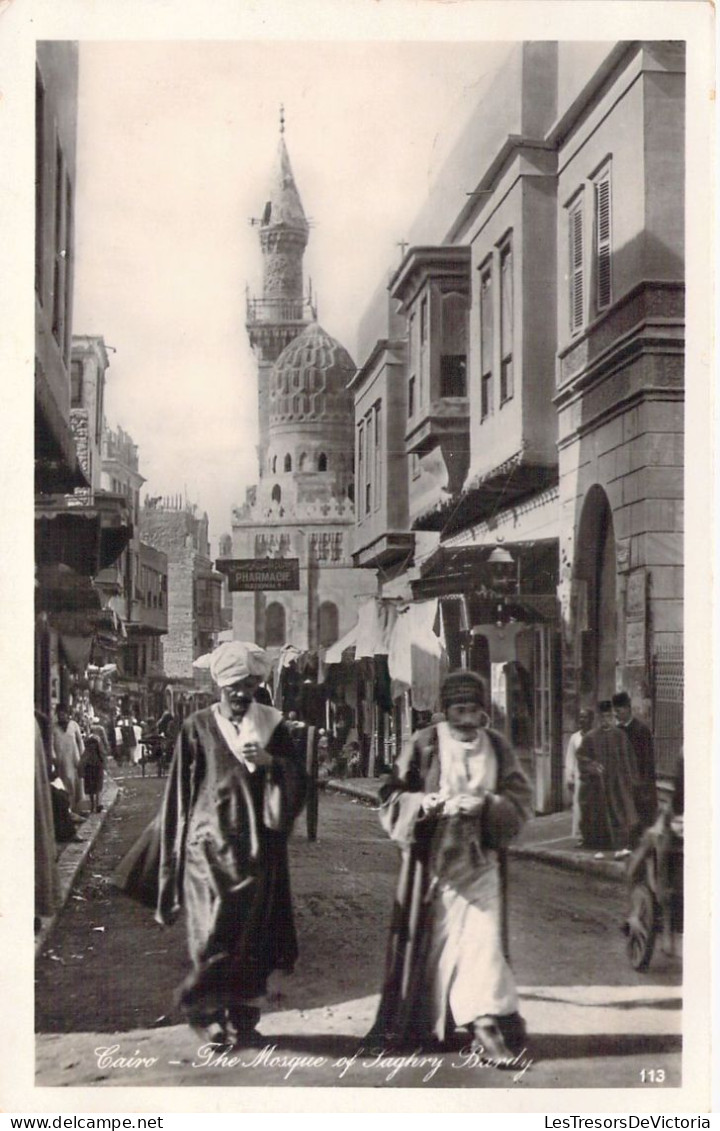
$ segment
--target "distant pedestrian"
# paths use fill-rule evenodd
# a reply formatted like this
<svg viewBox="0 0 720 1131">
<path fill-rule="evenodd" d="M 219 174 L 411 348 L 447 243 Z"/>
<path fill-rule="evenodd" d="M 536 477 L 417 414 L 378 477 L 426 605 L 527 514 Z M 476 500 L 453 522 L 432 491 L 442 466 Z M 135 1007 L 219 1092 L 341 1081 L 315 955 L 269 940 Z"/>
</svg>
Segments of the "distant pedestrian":
<svg viewBox="0 0 720 1131">
<path fill-rule="evenodd" d="M 90 812 L 101 812 L 100 796 L 103 790 L 105 761 L 100 743 L 96 736 L 90 735 L 86 741 L 84 750 L 80 765 L 85 792 L 90 800 Z"/>
<path fill-rule="evenodd" d="M 447 675 L 440 692 L 446 720 L 415 733 L 380 788 L 381 822 L 403 853 L 387 956 L 385 982 L 376 1021 L 370 1036 L 389 1044 L 420 1048 L 424 1042 L 445 1041 L 451 1024 L 471 1027 L 473 1052 L 501 1062 L 523 1050 L 526 1028 L 520 1015 L 515 982 L 507 958 L 505 848 L 531 813 L 531 789 L 512 750 L 503 735 L 484 726 L 485 690 L 480 677 L 465 669 Z"/>
<path fill-rule="evenodd" d="M 65 787 L 71 811 L 78 813 L 83 799 L 83 789 L 79 771 L 79 766 L 83 751 L 83 743 L 81 731 L 75 720 L 71 719 L 66 704 L 59 704 L 56 710 L 56 722 L 53 728 L 52 738 L 55 764 L 57 772 Z"/>
<path fill-rule="evenodd" d="M 100 718 L 96 716 L 91 716 L 89 723 L 90 728 L 89 733 L 98 739 L 100 746 L 100 750 L 106 762 L 110 754 L 110 749 L 106 730 L 102 723 Z"/>
<path fill-rule="evenodd" d="M 161 739 L 157 756 L 157 777 L 163 777 L 172 760 L 175 743 L 180 727 L 176 717 L 170 710 L 165 710 L 158 721 L 157 732 Z"/>
<path fill-rule="evenodd" d="M 614 849 L 617 855 L 628 855 L 633 832 L 637 822 L 634 794 L 637 776 L 633 751 L 623 730 L 615 726 L 611 700 L 598 702 L 598 724 L 585 735 L 577 752 L 580 780 L 581 837 L 585 847 L 603 850 Z"/>
<path fill-rule="evenodd" d="M 574 839 L 580 839 L 580 778 L 577 760 L 577 753 L 584 737 L 591 729 L 593 718 L 593 711 L 589 708 L 581 708 L 578 717 L 578 730 L 571 734 L 567 744 L 565 760 L 565 784 L 571 797 L 572 815 L 572 823 L 571 834 Z"/>
<path fill-rule="evenodd" d="M 652 732 L 646 724 L 634 716 L 631 699 L 627 692 L 621 691 L 613 696 L 612 702 L 618 726 L 623 729 L 633 749 L 637 771 L 637 783 L 635 789 L 634 798 L 638 816 L 638 822 L 634 834 L 634 841 L 638 840 L 644 830 L 650 827 L 656 819 L 658 809 L 654 746 Z"/>
</svg>

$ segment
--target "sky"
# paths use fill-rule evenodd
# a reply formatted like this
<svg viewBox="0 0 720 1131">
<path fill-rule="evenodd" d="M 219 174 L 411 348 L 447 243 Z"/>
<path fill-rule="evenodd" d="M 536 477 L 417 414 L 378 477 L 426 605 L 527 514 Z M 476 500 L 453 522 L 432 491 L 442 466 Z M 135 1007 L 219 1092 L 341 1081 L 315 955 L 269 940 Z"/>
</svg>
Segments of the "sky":
<svg viewBox="0 0 720 1131">
<path fill-rule="evenodd" d="M 258 231 L 249 221 L 261 215 L 278 146 L 280 103 L 284 104 L 286 145 L 311 231 L 303 265 L 318 300 L 318 322 L 357 358 L 356 327 L 381 279 L 400 259 L 400 246 L 451 146 L 509 45 L 455 42 L 269 42 L 243 41 L 86 42 L 80 43 L 74 333 L 102 335 L 109 350 L 105 415 L 111 427 L 122 426 L 138 445 L 145 492 L 154 495 L 183 494 L 209 516 L 212 554 L 222 533 L 230 530 L 232 506 L 244 500 L 246 487 L 257 481 L 257 370 L 245 329 L 245 293 L 262 294 L 262 262 Z"/>
</svg>

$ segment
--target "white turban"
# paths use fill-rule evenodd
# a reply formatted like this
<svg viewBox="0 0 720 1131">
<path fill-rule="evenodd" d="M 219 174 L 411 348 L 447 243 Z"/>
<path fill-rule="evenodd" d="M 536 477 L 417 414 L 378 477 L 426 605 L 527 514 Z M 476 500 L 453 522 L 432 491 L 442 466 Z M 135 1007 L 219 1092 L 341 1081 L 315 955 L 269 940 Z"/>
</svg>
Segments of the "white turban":
<svg viewBox="0 0 720 1131">
<path fill-rule="evenodd" d="M 236 641 L 222 643 L 211 655 L 209 667 L 213 681 L 221 688 L 229 686 L 249 676 L 257 676 L 264 680 L 270 672 L 272 661 L 265 651 L 255 644 Z"/>
</svg>

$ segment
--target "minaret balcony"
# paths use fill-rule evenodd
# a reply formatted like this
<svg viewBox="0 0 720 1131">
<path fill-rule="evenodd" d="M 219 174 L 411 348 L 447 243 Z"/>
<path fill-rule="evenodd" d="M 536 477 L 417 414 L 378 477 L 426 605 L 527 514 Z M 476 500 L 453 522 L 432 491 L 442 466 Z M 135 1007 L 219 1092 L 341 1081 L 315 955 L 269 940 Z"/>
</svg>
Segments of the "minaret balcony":
<svg viewBox="0 0 720 1131">
<path fill-rule="evenodd" d="M 247 325 L 253 325 L 267 323 L 293 323 L 304 324 L 310 319 L 315 319 L 315 311 L 310 301 L 306 299 L 299 300 L 283 299 L 247 299 Z"/>
</svg>

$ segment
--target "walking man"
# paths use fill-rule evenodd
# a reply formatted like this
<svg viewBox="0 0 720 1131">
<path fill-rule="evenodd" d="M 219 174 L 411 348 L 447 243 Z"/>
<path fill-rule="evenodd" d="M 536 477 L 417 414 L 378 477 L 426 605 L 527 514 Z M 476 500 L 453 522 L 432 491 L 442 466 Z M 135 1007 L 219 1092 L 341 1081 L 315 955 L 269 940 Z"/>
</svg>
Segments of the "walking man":
<svg viewBox="0 0 720 1131">
<path fill-rule="evenodd" d="M 53 747 L 57 772 L 65 787 L 71 812 L 79 813 L 83 797 L 83 786 L 79 771 L 84 746 L 80 727 L 69 715 L 66 704 L 59 704 L 56 709 L 56 722 L 53 728 Z"/>
<path fill-rule="evenodd" d="M 617 856 L 628 854 L 633 830 L 637 823 L 634 793 L 637 777 L 633 750 L 623 730 L 615 726 L 611 700 L 598 702 L 599 723 L 585 735 L 577 752 L 580 780 L 581 835 L 584 846 L 599 849 L 615 849 Z"/>
<path fill-rule="evenodd" d="M 624 731 L 633 749 L 637 771 L 637 782 L 634 794 L 634 798 L 638 816 L 638 823 L 634 832 L 634 841 L 638 840 L 643 831 L 653 824 L 657 816 L 657 795 L 653 736 L 648 726 L 633 715 L 631 699 L 627 692 L 621 691 L 613 696 L 612 702 L 618 726 Z"/>
<path fill-rule="evenodd" d="M 453 1026 L 470 1026 L 473 1051 L 502 1062 L 523 1050 L 526 1028 L 520 1014 L 515 981 L 507 959 L 505 916 L 504 849 L 531 813 L 531 789 L 506 738 L 484 726 L 485 690 L 481 678 L 465 669 L 446 676 L 440 693 L 446 720 L 417 732 L 396 762 L 392 775 L 381 786 L 381 822 L 404 853 L 388 947 L 385 982 L 372 1036 L 387 1044 L 418 1045 L 434 1040 L 445 1042 Z"/>
<path fill-rule="evenodd" d="M 261 1014 L 256 1000 L 265 993 L 267 979 L 273 970 L 291 971 L 298 955 L 291 900 L 287 840 L 305 797 L 305 772 L 280 711 L 255 701 L 253 696 L 270 669 L 270 657 L 255 646 L 235 641 L 222 644 L 212 655 L 210 673 L 221 692 L 221 701 L 186 718 L 178 737 L 161 813 L 159 887 L 156 917 L 161 923 L 170 924 L 184 906 L 193 969 L 177 995 L 190 1025 L 208 1041 L 227 1047 L 257 1042 L 255 1026 Z"/>
<path fill-rule="evenodd" d="M 576 840 L 580 840 L 580 781 L 577 754 L 584 737 L 592 727 L 593 715 L 592 709 L 585 707 L 580 710 L 578 718 L 578 730 L 571 735 L 567 743 L 565 762 L 565 780 L 566 786 L 571 796 L 572 812 L 572 824 L 571 835 Z"/>
</svg>

